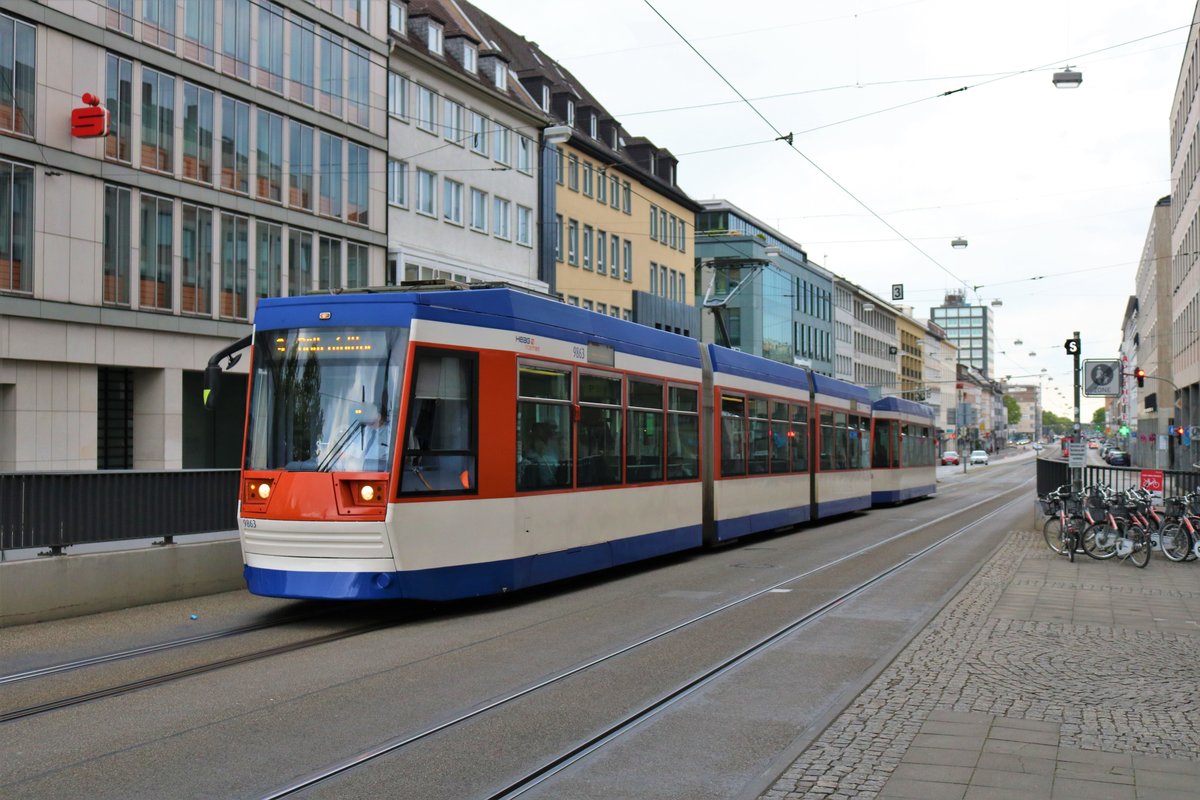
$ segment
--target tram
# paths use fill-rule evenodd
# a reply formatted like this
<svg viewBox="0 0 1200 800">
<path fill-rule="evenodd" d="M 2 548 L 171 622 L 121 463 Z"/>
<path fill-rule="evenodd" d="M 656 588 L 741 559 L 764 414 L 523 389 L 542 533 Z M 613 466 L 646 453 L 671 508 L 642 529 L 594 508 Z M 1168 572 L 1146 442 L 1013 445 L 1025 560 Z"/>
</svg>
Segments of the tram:
<svg viewBox="0 0 1200 800">
<path fill-rule="evenodd" d="M 263 299 L 256 312 L 238 515 L 247 586 L 258 595 L 300 598 L 448 600 L 503 592 L 869 507 L 873 502 L 872 407 L 867 390 L 812 372 L 567 305 L 536 294 L 495 287 L 451 290 L 364 292 Z M 935 490 L 931 480 L 898 498 L 890 483 L 883 496 L 892 502 Z M 225 349 L 211 360 L 206 385 L 216 381 Z"/>
<path fill-rule="evenodd" d="M 873 406 L 872 451 L 872 505 L 893 504 L 934 493 L 936 489 L 936 429 L 933 409 L 925 405 L 901 398 L 887 397 L 876 401 Z"/>
</svg>

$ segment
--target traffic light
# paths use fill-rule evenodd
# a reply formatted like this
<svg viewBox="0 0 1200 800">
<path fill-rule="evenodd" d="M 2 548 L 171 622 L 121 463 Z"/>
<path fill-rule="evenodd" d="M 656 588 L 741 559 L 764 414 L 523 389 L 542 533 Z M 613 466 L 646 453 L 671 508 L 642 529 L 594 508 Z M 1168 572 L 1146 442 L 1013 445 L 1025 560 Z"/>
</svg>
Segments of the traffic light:
<svg viewBox="0 0 1200 800">
<path fill-rule="evenodd" d="M 1137 382 L 1138 387 L 1144 387 L 1144 382 L 1146 375 L 1145 370 L 1141 368 L 1136 368 L 1134 372 Z"/>
<path fill-rule="evenodd" d="M 1176 426 L 1171 430 L 1175 435 L 1177 439 L 1177 442 L 1182 443 L 1182 440 L 1185 430 L 1183 426 Z"/>
</svg>

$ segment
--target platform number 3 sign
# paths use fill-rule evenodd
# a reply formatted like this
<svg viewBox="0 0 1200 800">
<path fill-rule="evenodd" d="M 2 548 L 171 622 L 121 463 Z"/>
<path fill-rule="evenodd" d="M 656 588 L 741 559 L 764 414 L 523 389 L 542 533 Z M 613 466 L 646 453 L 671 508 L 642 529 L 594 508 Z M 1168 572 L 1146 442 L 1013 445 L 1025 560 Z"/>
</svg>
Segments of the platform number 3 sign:
<svg viewBox="0 0 1200 800">
<path fill-rule="evenodd" d="M 904 300 L 904 289 L 903 284 L 893 284 L 891 288 L 891 298 L 893 301 Z"/>
</svg>

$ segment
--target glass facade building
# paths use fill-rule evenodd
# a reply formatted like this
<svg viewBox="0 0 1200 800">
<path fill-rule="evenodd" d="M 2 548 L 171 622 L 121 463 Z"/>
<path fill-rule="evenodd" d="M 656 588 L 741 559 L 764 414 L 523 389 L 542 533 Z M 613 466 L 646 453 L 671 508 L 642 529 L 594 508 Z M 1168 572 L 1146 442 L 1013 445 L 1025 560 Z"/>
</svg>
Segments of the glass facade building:
<svg viewBox="0 0 1200 800">
<path fill-rule="evenodd" d="M 965 294 L 947 294 L 943 305 L 931 308 L 931 319 L 945 330 L 948 339 L 957 347 L 959 363 L 975 368 L 985 376 L 991 378 L 995 363 L 995 336 L 992 312 L 989 307 L 969 305 L 965 301 Z"/>
<path fill-rule="evenodd" d="M 801 246 L 725 200 L 700 201 L 705 210 L 696 217 L 696 298 L 701 305 L 711 282 L 713 299 L 723 298 L 745 278 L 750 278 L 734 295 L 724 312 L 731 346 L 781 362 L 806 366 L 821 374 L 832 375 L 834 355 L 833 326 L 833 280 L 825 270 L 809 261 Z M 717 341 L 720 335 L 710 313 L 703 312 L 703 336 L 706 341 Z M 778 248 L 779 254 L 767 258 L 767 247 Z M 756 275 L 757 265 L 765 265 Z"/>
</svg>

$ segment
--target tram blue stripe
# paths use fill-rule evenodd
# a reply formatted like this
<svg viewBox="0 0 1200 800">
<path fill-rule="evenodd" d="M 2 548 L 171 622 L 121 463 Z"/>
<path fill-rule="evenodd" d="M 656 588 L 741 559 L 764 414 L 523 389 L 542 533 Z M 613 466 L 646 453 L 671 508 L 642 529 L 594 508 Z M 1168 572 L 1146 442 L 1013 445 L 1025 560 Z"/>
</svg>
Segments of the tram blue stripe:
<svg viewBox="0 0 1200 800">
<path fill-rule="evenodd" d="M 894 490 L 872 491 L 872 503 L 894 503 L 899 502 L 917 497 L 935 494 L 936 490 L 936 484 L 923 485 L 925 486 L 909 487 Z"/>
</svg>

